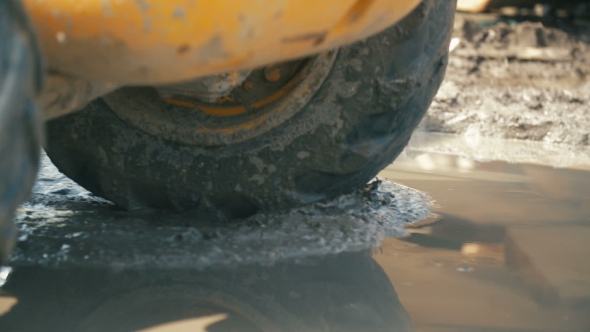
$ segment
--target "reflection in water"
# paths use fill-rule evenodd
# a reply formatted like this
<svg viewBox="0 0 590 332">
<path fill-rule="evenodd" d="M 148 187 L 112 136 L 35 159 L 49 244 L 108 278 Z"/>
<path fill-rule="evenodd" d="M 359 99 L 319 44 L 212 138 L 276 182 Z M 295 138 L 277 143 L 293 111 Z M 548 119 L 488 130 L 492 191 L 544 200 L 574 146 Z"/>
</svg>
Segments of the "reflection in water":
<svg viewBox="0 0 590 332">
<path fill-rule="evenodd" d="M 8 277 L 11 273 L 13 268 L 9 267 L 0 266 L 0 287 L 2 287 L 6 282 Z"/>
<path fill-rule="evenodd" d="M 586 165 L 562 169 L 530 164 L 511 164 L 503 162 L 467 162 L 462 158 L 450 155 L 423 153 L 409 150 L 396 163 L 382 172 L 381 176 L 427 193 L 435 199 L 437 216 L 408 228 L 409 236 L 401 239 L 389 239 L 373 254 L 394 283 L 418 331 L 590 331 L 590 212 L 590 174 Z"/>
<path fill-rule="evenodd" d="M 213 269 L 204 271 L 176 270 L 119 271 L 80 269 L 17 268 L 0 294 L 0 304 L 4 299 L 15 298 L 19 301 L 9 312 L 0 317 L 0 331 L 7 331 L 266 331 L 413 331 L 412 324 L 386 275 L 368 252 L 357 252 L 287 263 L 278 263 L 271 267 L 245 266 L 233 269 Z"/>
<path fill-rule="evenodd" d="M 450 215 L 442 214 L 440 219 L 434 225 L 410 230 L 411 235 L 402 241 L 414 243 L 426 248 L 455 251 L 471 265 L 504 268 L 517 272 L 523 282 L 522 288 L 530 295 L 532 300 L 542 307 L 555 307 L 559 301 L 559 294 L 556 288 L 544 278 L 542 272 L 537 269 L 526 253 L 521 250 L 518 243 L 506 231 L 506 227 L 499 225 L 477 225 L 467 220 Z M 474 270 L 471 266 L 466 268 L 457 268 L 461 272 L 470 272 Z"/>
</svg>

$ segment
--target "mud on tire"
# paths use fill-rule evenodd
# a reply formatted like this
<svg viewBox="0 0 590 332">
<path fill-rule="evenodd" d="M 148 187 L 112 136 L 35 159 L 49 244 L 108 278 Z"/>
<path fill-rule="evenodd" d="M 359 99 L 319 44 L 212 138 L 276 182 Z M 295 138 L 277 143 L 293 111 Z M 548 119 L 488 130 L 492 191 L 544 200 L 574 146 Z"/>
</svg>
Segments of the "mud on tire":
<svg viewBox="0 0 590 332">
<path fill-rule="evenodd" d="M 340 49 L 330 74 L 310 102 L 297 114 L 279 127 L 265 134 L 241 143 L 213 148 L 185 145 L 148 134 L 123 121 L 99 98 L 82 111 L 49 122 L 47 153 L 59 170 L 92 192 L 128 209 L 151 207 L 184 211 L 188 210 L 223 218 L 247 217 L 260 209 L 270 210 L 304 204 L 324 199 L 360 188 L 399 155 L 429 106 L 443 78 L 447 62 L 449 39 L 453 24 L 455 1 L 426 0 L 400 23 L 371 38 Z"/>
</svg>

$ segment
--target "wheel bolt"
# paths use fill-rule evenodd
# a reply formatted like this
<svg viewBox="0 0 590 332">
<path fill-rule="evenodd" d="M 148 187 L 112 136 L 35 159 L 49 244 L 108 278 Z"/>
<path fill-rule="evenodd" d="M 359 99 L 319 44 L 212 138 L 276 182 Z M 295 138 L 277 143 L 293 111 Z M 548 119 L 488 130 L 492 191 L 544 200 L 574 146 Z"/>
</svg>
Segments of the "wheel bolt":
<svg viewBox="0 0 590 332">
<path fill-rule="evenodd" d="M 273 82 L 274 82 L 278 81 L 281 77 L 281 73 L 280 69 L 272 65 L 270 66 L 265 67 L 264 72 L 265 77 L 268 81 Z"/>
</svg>

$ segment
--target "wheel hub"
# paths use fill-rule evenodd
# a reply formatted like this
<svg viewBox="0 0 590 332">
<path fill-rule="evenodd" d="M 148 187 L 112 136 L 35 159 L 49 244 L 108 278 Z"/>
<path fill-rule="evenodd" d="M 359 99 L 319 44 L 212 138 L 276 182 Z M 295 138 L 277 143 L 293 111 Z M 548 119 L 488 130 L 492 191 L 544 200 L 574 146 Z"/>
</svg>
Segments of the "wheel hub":
<svg viewBox="0 0 590 332">
<path fill-rule="evenodd" d="M 292 61 L 245 72 L 232 72 L 182 84 L 159 87 L 131 87 L 121 89 L 104 97 L 104 101 L 122 120 L 153 135 L 189 145 L 207 147 L 228 145 L 242 142 L 256 137 L 280 125 L 300 111 L 319 89 L 331 70 L 337 51 L 329 51 L 308 59 Z"/>
</svg>

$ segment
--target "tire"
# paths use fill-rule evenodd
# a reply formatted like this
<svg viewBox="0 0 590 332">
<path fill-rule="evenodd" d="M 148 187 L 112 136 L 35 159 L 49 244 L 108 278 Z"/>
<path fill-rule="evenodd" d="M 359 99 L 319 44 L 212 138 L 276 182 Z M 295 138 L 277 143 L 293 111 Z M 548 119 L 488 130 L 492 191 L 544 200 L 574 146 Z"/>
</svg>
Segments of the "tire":
<svg viewBox="0 0 590 332">
<path fill-rule="evenodd" d="M 14 271 L 3 288 L 4 294 L 18 299 L 18 303 L 0 318 L 0 331 L 45 331 L 49 325 L 55 331 L 139 331 L 169 323 L 222 313 L 230 314 L 229 320 L 208 327 L 206 331 L 276 331 L 287 332 L 310 331 L 343 331 L 414 332 L 412 321 L 385 272 L 373 259 L 370 252 L 363 251 L 316 258 L 307 258 L 305 264 L 282 262 L 269 267 L 241 266 L 230 269 L 182 270 L 124 270 L 52 269 L 37 267 L 23 267 Z"/>
<path fill-rule="evenodd" d="M 32 28 L 19 1 L 13 0 L 0 0 L 0 258 L 6 259 L 14 244 L 14 239 L 16 232 L 13 221 L 15 210 L 27 197 L 33 185 L 38 167 L 40 148 L 40 141 L 42 137 L 40 115 L 33 102 L 41 87 L 41 70 L 40 55 Z"/>
<path fill-rule="evenodd" d="M 47 154 L 60 171 L 90 191 L 127 209 L 158 208 L 193 212 L 199 215 L 223 219 L 248 217 L 259 210 L 271 210 L 296 206 L 336 196 L 362 187 L 400 154 L 431 102 L 444 76 L 456 1 L 438 0 L 425 0 L 422 4 L 400 23 L 371 38 L 340 49 L 330 72 L 322 85 L 308 103 L 293 117 L 267 133 L 240 143 L 222 146 L 208 147 L 185 144 L 144 132 L 118 117 L 103 100 L 96 100 L 82 111 L 49 122 Z"/>
</svg>

